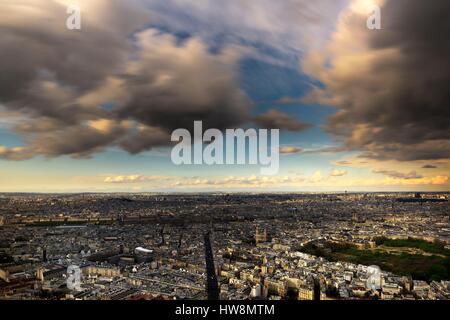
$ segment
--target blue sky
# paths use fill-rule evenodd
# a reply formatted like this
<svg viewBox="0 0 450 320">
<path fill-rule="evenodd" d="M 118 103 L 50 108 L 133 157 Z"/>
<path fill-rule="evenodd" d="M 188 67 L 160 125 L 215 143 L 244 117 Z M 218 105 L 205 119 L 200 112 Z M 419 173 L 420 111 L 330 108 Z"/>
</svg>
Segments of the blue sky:
<svg viewBox="0 0 450 320">
<path fill-rule="evenodd" d="M 299 57 L 292 58 L 286 65 L 279 65 L 260 60 L 253 57 L 244 57 L 239 63 L 239 85 L 253 103 L 252 114 L 257 115 L 275 109 L 287 114 L 291 117 L 312 124 L 311 128 L 301 132 L 281 132 L 280 146 L 295 146 L 307 149 L 318 149 L 334 145 L 333 139 L 322 130 L 321 126 L 329 115 L 335 112 L 333 107 L 317 105 L 310 105 L 299 102 L 288 104 L 280 103 L 280 99 L 287 97 L 299 99 L 308 93 L 314 80 L 302 73 L 299 67 Z M 130 155 L 126 152 L 116 148 L 109 148 L 104 152 L 92 155 L 89 159 L 75 159 L 65 156 L 53 158 L 48 158 L 40 156 L 23 162 L 3 162 L 3 168 L 9 168 L 14 171 L 21 170 L 28 172 L 37 170 L 58 175 L 66 175 L 67 171 L 76 172 L 80 175 L 113 174 L 130 175 L 138 173 L 149 175 L 165 174 L 169 173 L 184 176 L 220 177 L 234 175 L 253 175 L 259 173 L 259 165 L 231 165 L 218 167 L 202 166 L 176 166 L 172 164 L 169 156 L 170 148 L 162 148 L 136 155 Z M 316 170 L 331 171 L 330 162 L 337 160 L 343 155 L 320 156 L 294 154 L 282 157 L 280 174 L 289 175 L 293 173 L 312 175 Z M 21 137 L 4 127 L 1 131 L 1 144 L 9 147 L 23 145 Z M 274 59 L 284 59 L 283 55 L 277 53 L 275 49 L 269 50 L 254 45 L 253 50 L 259 50 L 265 55 L 273 56 Z M 102 107 L 113 110 L 114 102 L 108 102 Z M 186 39 L 187 33 L 180 37 L 178 31 L 173 34 L 182 39 Z M 169 28 L 160 28 L 162 32 L 167 33 Z M 212 42 L 211 48 L 215 49 L 217 44 Z"/>
<path fill-rule="evenodd" d="M 370 47 L 370 35 L 365 28 L 365 19 L 372 5 L 385 3 L 377 0 L 304 1 L 237 1 L 179 0 L 157 1 L 138 0 L 112 4 L 105 0 L 79 0 L 83 29 L 78 31 L 64 30 L 66 1 L 50 4 L 45 0 L 27 1 L 21 6 L 12 5 L 4 9 L 9 17 L 0 27 L 0 47 L 6 54 L 4 69 L 8 80 L 2 84 L 10 91 L 0 92 L 0 191 L 49 191 L 53 192 L 88 191 L 247 191 L 444 190 L 448 188 L 448 159 L 444 156 L 405 157 L 402 151 L 404 140 L 400 131 L 395 146 L 376 134 L 391 130 L 388 124 L 373 124 L 364 102 L 359 93 L 366 93 L 365 78 L 357 69 L 370 70 L 372 61 L 378 52 Z M 257 127 L 261 116 L 281 126 L 280 145 L 286 152 L 280 156 L 280 173 L 273 177 L 262 177 L 258 165 L 194 166 L 175 166 L 170 159 L 170 132 L 179 126 L 190 127 L 193 120 L 202 120 L 210 127 Z M 404 145 L 412 153 L 425 145 L 428 153 L 432 141 L 421 141 L 416 145 Z M 28 46 L 18 47 L 15 38 Z M 372 60 L 366 59 L 366 53 L 372 54 Z M 354 121 L 344 115 L 354 115 Z M 384 91 L 391 93 L 388 84 Z"/>
</svg>

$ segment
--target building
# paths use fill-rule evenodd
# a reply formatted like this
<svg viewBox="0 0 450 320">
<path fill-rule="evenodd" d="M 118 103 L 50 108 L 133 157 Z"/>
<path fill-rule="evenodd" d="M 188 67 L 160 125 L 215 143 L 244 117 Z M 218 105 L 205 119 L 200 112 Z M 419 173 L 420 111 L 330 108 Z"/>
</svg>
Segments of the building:
<svg viewBox="0 0 450 320">
<path fill-rule="evenodd" d="M 94 266 L 87 266 L 82 269 L 82 273 L 86 275 L 97 275 L 105 277 L 113 277 L 120 276 L 120 270 L 115 268 L 98 267 Z"/>
<path fill-rule="evenodd" d="M 314 289 L 315 288 L 311 287 L 302 286 L 298 288 L 299 293 L 298 295 L 298 299 L 300 300 L 314 300 Z"/>
<path fill-rule="evenodd" d="M 255 235 L 255 242 L 256 244 L 260 243 L 267 242 L 267 230 L 265 229 L 261 232 L 257 225 Z"/>
</svg>

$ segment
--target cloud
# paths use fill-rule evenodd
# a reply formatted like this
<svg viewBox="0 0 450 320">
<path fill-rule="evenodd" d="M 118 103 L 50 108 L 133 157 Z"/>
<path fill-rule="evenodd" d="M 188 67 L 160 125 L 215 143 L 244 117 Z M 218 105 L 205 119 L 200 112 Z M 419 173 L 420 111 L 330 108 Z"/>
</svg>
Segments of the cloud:
<svg viewBox="0 0 450 320">
<path fill-rule="evenodd" d="M 310 177 L 309 181 L 313 183 L 317 183 L 322 181 L 323 179 L 323 177 L 321 171 L 317 171 Z"/>
<path fill-rule="evenodd" d="M 336 161 L 335 164 L 335 165 L 342 166 L 351 166 L 352 164 L 352 162 L 347 160 L 338 160 L 340 161 Z"/>
<path fill-rule="evenodd" d="M 303 149 L 298 147 L 292 146 L 287 146 L 283 147 L 280 147 L 280 154 L 284 154 L 286 155 L 300 153 L 304 150 Z"/>
<path fill-rule="evenodd" d="M 320 171 L 316 171 L 310 177 L 305 177 L 300 175 L 280 176 L 259 176 L 255 175 L 245 176 L 208 177 L 190 176 L 166 176 L 135 174 L 129 175 L 109 175 L 100 177 L 103 184 L 110 185 L 114 185 L 120 188 L 163 189 L 181 189 L 186 188 L 191 189 L 196 188 L 210 190 L 222 190 L 233 189 L 246 190 L 270 188 L 272 189 L 287 188 L 292 190 L 303 187 L 314 188 L 336 188 L 330 190 L 337 190 L 343 188 L 363 187 L 376 188 L 383 186 L 409 187 L 413 186 L 445 186 L 448 182 L 448 176 L 444 175 L 439 175 L 431 177 L 419 177 L 408 179 L 387 176 L 383 179 L 373 179 L 368 177 L 346 178 L 335 179 L 331 174 L 324 177 Z"/>
<path fill-rule="evenodd" d="M 75 1 L 82 8 L 82 31 L 70 31 L 65 28 L 66 12 L 68 1 L 24 0 L 19 3 L 12 1 L 2 2 L 1 6 L 3 18 L 0 22 L 0 51 L 3 55 L 0 64 L 0 103 L 5 114 L 15 118 L 8 123 L 9 129 L 22 137 L 25 145 L 19 148 L 1 147 L 0 158 L 15 160 L 27 159 L 36 155 L 51 157 L 66 155 L 74 157 L 88 157 L 109 147 L 115 146 L 134 154 L 159 146 L 170 145 L 170 132 L 176 128 L 191 128 L 194 120 L 202 120 L 205 127 L 224 128 L 237 126 L 247 121 L 251 104 L 238 85 L 236 65 L 244 50 L 236 46 L 225 47 L 214 53 L 201 38 L 193 36 L 181 42 L 175 37 L 148 26 L 151 13 L 145 1 L 98 0 L 94 1 L 83 0 Z M 113 107 L 104 108 L 107 103 Z"/>
<path fill-rule="evenodd" d="M 46 116 L 59 119 L 68 123 L 74 123 L 78 117 L 89 116 L 100 111 L 95 108 L 86 109 L 76 104 L 76 98 L 102 83 L 107 75 L 120 66 L 122 61 L 132 47 L 132 43 L 123 40 L 134 30 L 138 30 L 145 24 L 146 12 L 137 10 L 130 4 L 115 0 L 111 1 L 104 0 L 92 1 L 82 0 L 78 1 L 83 11 L 83 21 L 84 31 L 78 32 L 69 31 L 65 27 L 67 5 L 63 1 L 26 0 L 18 2 L 12 1 L 2 2 L 3 19 L 0 23 L 2 61 L 0 61 L 0 72 L 8 76 L 0 78 L 0 101 L 9 109 L 25 112 L 35 117 Z M 134 19 L 124 18 L 128 16 Z M 77 112 L 73 112 L 75 107 Z"/>
<path fill-rule="evenodd" d="M 25 160 L 29 159 L 33 156 L 27 148 L 22 147 L 18 147 L 8 148 L 0 145 L 0 159 L 13 160 L 17 161 L 20 160 Z"/>
<path fill-rule="evenodd" d="M 313 46 L 325 39 L 334 26 L 337 14 L 348 0 L 325 1 L 313 2 L 306 0 L 287 0 L 283 1 L 261 0 L 229 0 L 225 1 L 215 0 L 169 0 L 167 1 L 149 1 L 149 7 L 152 11 L 152 17 L 158 25 L 162 25 L 171 30 L 183 33 L 197 34 L 208 42 L 219 44 L 223 42 L 263 46 L 286 52 L 300 52 L 307 46 Z"/>
<path fill-rule="evenodd" d="M 422 166 L 423 169 L 434 169 L 438 168 L 438 167 L 434 165 L 428 165 L 430 164 Z"/>
<path fill-rule="evenodd" d="M 337 113 L 331 116 L 325 128 L 329 132 L 340 138 L 350 150 L 363 150 L 365 157 L 382 160 L 392 159 L 404 161 L 443 159 L 450 159 L 450 107 L 450 92 L 447 85 L 450 81 L 450 44 L 446 35 L 450 34 L 450 28 L 447 17 L 441 13 L 450 10 L 450 3 L 445 0 L 436 0 L 432 6 L 421 0 L 387 0 L 378 2 L 382 5 L 382 30 L 368 30 L 365 23 L 371 12 L 363 12 L 350 7 L 340 18 L 337 29 L 330 42 L 324 50 L 311 52 L 306 58 L 302 66 L 306 72 L 322 82 L 323 87 L 318 87 L 308 96 L 307 101 L 337 107 Z M 352 3 L 361 3 L 366 0 L 357 0 Z"/>
<path fill-rule="evenodd" d="M 115 183 L 119 184 L 126 183 L 134 183 L 153 182 L 157 182 L 157 183 L 169 180 L 170 179 L 169 177 L 161 176 L 155 176 L 133 175 L 120 175 L 118 176 L 107 176 L 104 180 L 105 183 Z"/>
<path fill-rule="evenodd" d="M 111 127 L 100 130 L 99 127 L 92 127 L 92 123 L 83 123 L 69 127 L 65 127 L 46 133 L 39 134 L 37 138 L 31 141 L 29 148 L 33 150 L 35 154 L 40 154 L 49 157 L 55 157 L 61 155 L 70 155 L 76 158 L 90 157 L 94 153 L 102 151 L 107 147 L 126 134 L 128 127 L 126 123 L 119 122 L 115 122 L 110 125 Z"/>
<path fill-rule="evenodd" d="M 416 171 L 412 171 L 408 173 L 402 173 L 397 171 L 391 170 L 373 170 L 374 173 L 381 174 L 388 176 L 392 178 L 403 179 L 411 180 L 412 179 L 419 179 L 423 178 L 423 176 L 419 174 L 418 175 Z"/>
<path fill-rule="evenodd" d="M 216 178 L 190 177 L 164 176 L 149 176 L 137 174 L 133 175 L 106 176 L 102 182 L 116 184 L 143 184 L 148 185 L 154 184 L 164 188 L 197 187 L 212 187 L 217 188 L 224 187 L 228 188 L 243 187 L 250 187 L 261 188 L 269 186 L 277 187 L 285 185 L 295 185 L 304 182 L 304 178 L 297 176 L 293 177 L 285 176 L 267 177 L 269 176 L 232 176 Z"/>
<path fill-rule="evenodd" d="M 313 148 L 305 150 L 304 151 L 305 154 L 334 154 L 346 151 L 348 151 L 348 149 L 344 146 L 322 146 L 324 147 L 314 148 Z"/>
<path fill-rule="evenodd" d="M 158 126 L 171 131 L 178 128 L 191 128 L 195 120 L 202 120 L 204 127 L 223 129 L 241 124 L 247 120 L 250 104 L 243 92 L 237 86 L 237 77 L 234 67 L 240 55 L 239 48 L 232 48 L 225 50 L 218 54 L 211 54 L 207 46 L 200 40 L 196 38 L 191 38 L 179 45 L 175 37 L 152 30 L 147 30 L 136 35 L 139 51 L 135 60 L 129 62 L 126 66 L 125 74 L 122 78 L 126 91 L 123 104 L 118 109 L 119 117 L 128 117 L 150 126 Z"/>
<path fill-rule="evenodd" d="M 259 115 L 254 118 L 254 122 L 261 128 L 286 130 L 297 132 L 305 130 L 311 127 L 311 125 L 292 118 L 292 116 L 274 109 L 271 109 L 265 113 Z"/>
<path fill-rule="evenodd" d="M 144 125 L 140 125 L 140 126 L 124 137 L 119 140 L 119 144 L 121 148 L 125 150 L 131 154 L 137 154 L 143 151 L 148 150 L 154 147 L 158 147 L 167 146 L 170 142 L 170 136 L 169 132 L 159 127 L 153 127 Z"/>
<path fill-rule="evenodd" d="M 287 96 L 283 96 L 285 97 L 282 97 L 275 102 L 278 104 L 283 104 L 285 105 L 299 103 L 302 101 L 299 99 Z"/>
<path fill-rule="evenodd" d="M 348 171 L 344 170 L 337 169 L 333 169 L 330 174 L 330 176 L 335 177 L 341 177 L 347 175 Z"/>
<path fill-rule="evenodd" d="M 390 185 L 403 186 L 401 185 L 410 186 L 431 185 L 443 185 L 447 184 L 449 180 L 448 176 L 436 176 L 434 177 L 426 177 L 414 179 L 402 179 L 389 177 L 384 180 L 383 183 L 385 185 Z"/>
</svg>

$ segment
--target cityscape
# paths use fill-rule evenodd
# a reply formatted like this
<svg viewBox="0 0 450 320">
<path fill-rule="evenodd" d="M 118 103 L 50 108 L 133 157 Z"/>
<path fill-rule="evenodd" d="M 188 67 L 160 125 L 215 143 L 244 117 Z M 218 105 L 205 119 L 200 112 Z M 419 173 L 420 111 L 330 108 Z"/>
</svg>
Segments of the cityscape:
<svg viewBox="0 0 450 320">
<path fill-rule="evenodd" d="M 410 312 L 431 304 L 429 317 L 439 304 L 448 310 L 450 289 L 450 0 L 0 0 L 0 304 L 4 314 L 31 311 L 34 315 L 86 318 L 88 304 L 105 317 L 104 310 L 126 319 L 139 313 L 151 318 L 162 311 L 161 319 L 210 318 L 241 316 L 269 319 L 305 316 L 309 307 L 315 316 L 363 316 L 384 305 L 381 315 Z"/>
<path fill-rule="evenodd" d="M 61 300 L 358 300 L 446 300 L 450 298 L 450 227 L 448 193 L 413 193 L 269 194 L 253 193 L 231 194 L 221 193 L 199 194 L 4 194 L 0 195 L 0 299 Z M 70 285 L 70 265 L 80 269 L 79 282 L 75 287 Z"/>
</svg>

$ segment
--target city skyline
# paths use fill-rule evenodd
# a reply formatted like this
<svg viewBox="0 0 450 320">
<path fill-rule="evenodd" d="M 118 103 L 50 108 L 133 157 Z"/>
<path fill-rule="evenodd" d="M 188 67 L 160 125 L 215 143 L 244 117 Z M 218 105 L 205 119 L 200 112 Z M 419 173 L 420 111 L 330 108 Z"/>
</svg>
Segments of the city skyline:
<svg viewBox="0 0 450 320">
<path fill-rule="evenodd" d="M 177 300 L 189 307 L 192 300 L 222 301 L 226 304 L 234 300 L 241 300 L 242 306 L 257 301 L 263 305 L 269 305 L 275 300 L 338 300 L 342 301 L 379 300 L 448 300 L 450 296 L 450 263 L 449 193 L 400 194 L 396 193 L 370 194 L 359 193 L 325 194 L 199 194 L 155 195 L 142 194 L 81 194 L 61 195 L 3 194 L 0 198 L 0 300 L 93 300 L 110 301 L 131 300 Z"/>
</svg>

